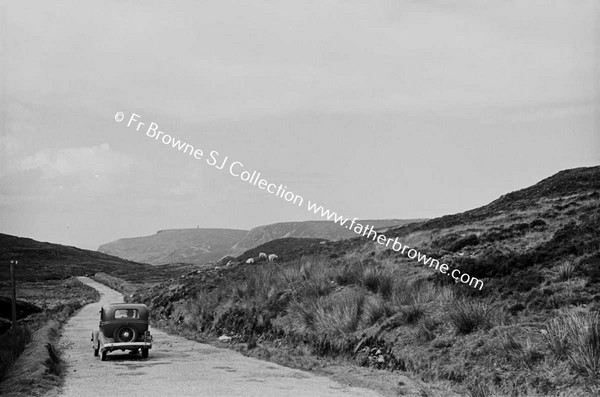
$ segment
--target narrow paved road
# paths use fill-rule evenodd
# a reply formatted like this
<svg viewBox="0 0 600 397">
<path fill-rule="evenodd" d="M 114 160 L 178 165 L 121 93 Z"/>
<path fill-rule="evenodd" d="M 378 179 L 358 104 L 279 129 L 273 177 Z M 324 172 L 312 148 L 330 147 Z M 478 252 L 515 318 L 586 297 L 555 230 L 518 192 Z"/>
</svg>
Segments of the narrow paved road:
<svg viewBox="0 0 600 397">
<path fill-rule="evenodd" d="M 107 361 L 102 362 L 98 357 L 94 357 L 90 338 L 92 330 L 98 327 L 100 305 L 111 302 L 122 302 L 122 294 L 88 278 L 80 277 L 82 282 L 95 288 L 102 294 L 100 302 L 86 306 L 65 325 L 60 343 L 64 358 L 69 365 L 64 387 L 60 395 L 77 397 L 91 396 L 278 396 L 380 396 L 375 391 L 344 386 L 328 378 L 246 357 L 230 350 L 217 348 L 151 329 L 155 341 L 148 359 L 119 352 L 109 353 Z"/>
</svg>

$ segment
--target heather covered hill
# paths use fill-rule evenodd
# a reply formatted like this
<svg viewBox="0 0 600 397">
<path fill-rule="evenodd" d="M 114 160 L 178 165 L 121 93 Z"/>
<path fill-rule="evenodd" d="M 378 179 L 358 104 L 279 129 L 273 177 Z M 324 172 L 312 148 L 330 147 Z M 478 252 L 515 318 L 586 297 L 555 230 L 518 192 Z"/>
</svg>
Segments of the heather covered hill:
<svg viewBox="0 0 600 397">
<path fill-rule="evenodd" d="M 176 263 L 201 264 L 218 260 L 228 253 L 233 245 L 237 243 L 246 235 L 247 231 L 231 229 L 198 229 L 182 229 L 162 230 L 151 236 L 120 239 L 100 246 L 98 251 L 130 260 L 157 265 Z"/>
<path fill-rule="evenodd" d="M 40 242 L 32 239 L 4 234 L 0 234 L 0 257 L 4 258 L 4 264 L 0 268 L 0 278 L 2 286 L 8 285 L 10 278 L 8 262 L 12 258 L 17 259 L 16 276 L 19 282 L 38 282 L 46 280 L 63 280 L 75 276 L 92 275 L 98 272 L 104 272 L 127 280 L 134 281 L 144 280 L 146 282 L 163 281 L 180 274 L 189 271 L 189 266 L 183 265 L 157 266 L 127 260 L 95 251 L 86 250 L 75 247 L 45 242 Z"/>
<path fill-rule="evenodd" d="M 433 385 L 429 395 L 449 395 L 453 392 L 476 396 L 591 396 L 600 392 L 600 166 L 563 171 L 529 188 L 510 193 L 485 206 L 470 211 L 387 230 L 385 234 L 484 281 L 482 291 L 453 281 L 403 255 L 363 237 L 334 241 L 286 238 L 272 241 L 241 254 L 233 264 L 190 273 L 181 278 L 139 291 L 133 298 L 148 303 L 164 324 L 200 338 L 226 334 L 248 344 L 248 354 L 291 360 L 307 350 L 321 357 L 348 357 L 360 366 L 407 372 Z M 241 261 L 261 251 L 280 254 L 281 262 L 246 265 Z"/>
<path fill-rule="evenodd" d="M 600 167 L 589 167 L 562 171 L 530 187 L 507 194 L 487 205 L 473 210 L 387 231 L 386 236 L 397 237 L 408 245 L 417 247 L 443 259 L 448 263 L 478 278 L 489 278 L 487 292 L 495 288 L 502 290 L 527 290 L 543 281 L 543 273 L 554 266 L 563 262 L 573 263 L 581 274 L 590 277 L 592 282 L 597 278 L 598 264 L 595 259 L 600 248 Z"/>
<path fill-rule="evenodd" d="M 0 280 L 10 280 L 8 261 L 13 258 L 18 260 L 17 271 L 18 278 L 22 281 L 33 281 L 57 279 L 64 279 L 74 276 L 80 276 L 102 271 L 122 275 L 128 272 L 144 271 L 150 268 L 151 266 L 126 260 L 94 251 L 45 242 L 41 242 L 31 239 L 4 234 L 0 234 L 0 257 L 5 258 L 6 265 L 0 266 Z"/>
<path fill-rule="evenodd" d="M 409 232 L 439 228 L 447 228 L 457 225 L 462 225 L 484 219 L 493 221 L 515 215 L 524 213 L 529 208 L 543 210 L 550 205 L 554 205 L 554 210 L 562 210 L 561 204 L 570 205 L 572 210 L 579 205 L 577 203 L 573 204 L 573 200 L 568 199 L 572 196 L 581 199 L 582 195 L 600 193 L 600 166 L 565 170 L 543 180 L 533 186 L 506 194 L 489 204 L 472 210 L 457 214 L 449 215 L 423 222 L 409 229 L 404 229 Z"/>
</svg>

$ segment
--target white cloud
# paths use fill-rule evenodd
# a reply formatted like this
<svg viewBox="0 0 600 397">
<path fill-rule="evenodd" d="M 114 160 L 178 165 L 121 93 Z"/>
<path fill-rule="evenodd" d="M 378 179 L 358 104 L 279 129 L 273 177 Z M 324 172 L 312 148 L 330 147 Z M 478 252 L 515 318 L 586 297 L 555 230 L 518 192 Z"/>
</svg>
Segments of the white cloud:
<svg viewBox="0 0 600 397">
<path fill-rule="evenodd" d="M 20 170 L 40 170 L 44 178 L 51 178 L 65 176 L 98 177 L 104 175 L 122 172 L 132 166 L 135 163 L 131 157 L 112 149 L 108 143 L 103 143 L 99 145 L 86 147 L 51 149 L 44 149 L 22 159 L 16 167 Z"/>
</svg>

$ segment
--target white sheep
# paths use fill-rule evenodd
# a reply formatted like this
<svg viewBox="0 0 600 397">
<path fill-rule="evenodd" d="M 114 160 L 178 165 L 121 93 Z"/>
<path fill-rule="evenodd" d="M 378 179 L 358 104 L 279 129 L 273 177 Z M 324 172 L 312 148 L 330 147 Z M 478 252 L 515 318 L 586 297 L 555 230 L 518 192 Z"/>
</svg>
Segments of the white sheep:
<svg viewBox="0 0 600 397">
<path fill-rule="evenodd" d="M 277 258 L 278 260 L 278 256 L 275 254 L 271 254 L 269 255 L 268 256 L 268 261 L 270 262 L 274 262 Z"/>
<path fill-rule="evenodd" d="M 253 264 L 255 262 L 254 258 L 249 258 L 248 260 L 247 258 L 246 264 Z"/>
<path fill-rule="evenodd" d="M 260 253 L 259 254 L 259 258 L 258 256 L 259 260 L 265 259 L 264 260 L 268 259 L 267 258 L 267 254 L 263 252 L 262 252 Z"/>
</svg>

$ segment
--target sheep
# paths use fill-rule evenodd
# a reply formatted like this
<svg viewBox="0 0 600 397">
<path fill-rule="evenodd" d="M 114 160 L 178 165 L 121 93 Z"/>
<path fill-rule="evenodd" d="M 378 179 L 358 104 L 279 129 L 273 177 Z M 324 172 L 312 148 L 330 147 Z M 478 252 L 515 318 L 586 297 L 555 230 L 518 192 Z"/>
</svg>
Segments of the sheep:
<svg viewBox="0 0 600 397">
<path fill-rule="evenodd" d="M 267 254 L 263 252 L 262 252 L 260 253 L 259 254 L 259 255 L 258 259 L 260 260 L 264 260 L 262 259 L 266 260 L 267 258 Z"/>
<path fill-rule="evenodd" d="M 253 264 L 255 262 L 254 259 L 255 258 L 250 258 L 246 260 L 246 264 Z"/>
<path fill-rule="evenodd" d="M 268 261 L 270 262 L 274 262 L 277 258 L 278 260 L 278 256 L 275 254 L 271 254 L 269 255 L 268 256 Z"/>
</svg>

